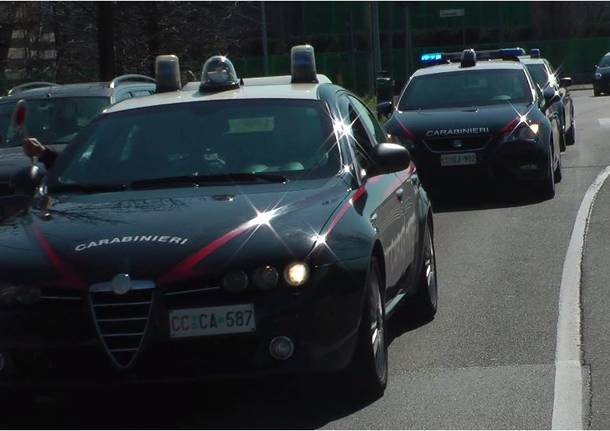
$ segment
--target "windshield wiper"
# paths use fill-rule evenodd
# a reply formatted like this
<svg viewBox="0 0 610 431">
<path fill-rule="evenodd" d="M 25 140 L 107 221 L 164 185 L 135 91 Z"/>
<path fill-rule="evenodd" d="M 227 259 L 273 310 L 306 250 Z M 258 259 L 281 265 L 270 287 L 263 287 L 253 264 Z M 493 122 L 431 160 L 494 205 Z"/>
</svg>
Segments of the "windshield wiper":
<svg viewBox="0 0 610 431">
<path fill-rule="evenodd" d="M 98 193 L 118 191 L 124 191 L 128 189 L 128 186 L 125 184 L 56 184 L 48 187 L 48 192 L 53 193 L 62 193 L 66 192 L 71 193 Z"/>
<path fill-rule="evenodd" d="M 134 189 L 170 185 L 183 185 L 209 183 L 222 182 L 251 182 L 260 180 L 273 183 L 284 183 L 289 180 L 283 175 L 267 173 L 234 173 L 232 174 L 198 175 L 169 177 L 158 178 L 139 180 L 132 182 L 129 186 Z"/>
</svg>

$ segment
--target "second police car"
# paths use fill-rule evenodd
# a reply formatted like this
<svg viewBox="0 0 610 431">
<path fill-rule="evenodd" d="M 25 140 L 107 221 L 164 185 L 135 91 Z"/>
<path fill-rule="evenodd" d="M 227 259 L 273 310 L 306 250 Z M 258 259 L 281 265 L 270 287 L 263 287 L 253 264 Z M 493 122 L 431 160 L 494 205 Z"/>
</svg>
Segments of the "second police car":
<svg viewBox="0 0 610 431">
<path fill-rule="evenodd" d="M 205 64 L 200 83 L 188 83 L 184 89 L 126 101 L 108 109 L 81 132 L 57 160 L 37 192 L 33 206 L 0 227 L 0 337 L 0 384 L 17 385 L 79 380 L 127 381 L 187 379 L 240 374 L 295 373 L 349 370 L 356 393 L 378 396 L 384 391 L 388 376 L 386 321 L 406 297 L 413 313 L 429 320 L 436 312 L 437 284 L 431 207 L 404 147 L 388 141 L 375 117 L 356 96 L 317 74 L 311 46 L 292 48 L 292 75 L 238 80 L 232 65 L 225 57 L 213 57 Z M 176 61 L 166 57 L 159 65 L 158 91 L 180 89 Z M 30 172 L 14 179 L 20 191 L 33 187 Z"/>
<path fill-rule="evenodd" d="M 561 129 L 558 118 L 546 110 L 560 98 L 557 94 L 542 94 L 516 56 L 525 54 L 521 48 L 515 50 L 479 51 L 479 62 L 474 50 L 465 50 L 461 53 L 437 54 L 422 56 L 422 60 L 432 61 L 435 65 L 420 69 L 413 74 L 406 85 L 395 108 L 388 102 L 380 104 L 378 110 L 390 117 L 385 126 L 388 132 L 399 139 L 410 151 L 425 185 L 440 185 L 448 179 L 461 177 L 468 174 L 477 174 L 485 177 L 533 182 L 543 197 L 554 197 L 555 183 L 561 181 L 561 162 L 560 153 Z"/>
</svg>

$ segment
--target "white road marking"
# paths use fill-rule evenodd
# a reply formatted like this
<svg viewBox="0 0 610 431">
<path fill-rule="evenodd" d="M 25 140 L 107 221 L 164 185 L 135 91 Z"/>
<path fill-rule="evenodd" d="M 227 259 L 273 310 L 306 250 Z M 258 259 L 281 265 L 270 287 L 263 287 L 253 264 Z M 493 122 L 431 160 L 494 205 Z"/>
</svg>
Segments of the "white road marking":
<svg viewBox="0 0 610 431">
<path fill-rule="evenodd" d="M 584 424 L 583 417 L 583 373 L 581 347 L 581 268 L 585 239 L 590 216 L 597 194 L 610 174 L 610 166 L 600 172 L 585 194 L 577 214 L 564 262 L 560 289 L 556 347 L 554 400 L 552 420 L 552 429 L 583 429 Z M 602 120 L 607 120 L 610 128 L 610 119 L 600 119 L 600 125 Z"/>
<path fill-rule="evenodd" d="M 605 128 L 610 128 L 610 118 L 599 118 L 598 120 L 600 127 Z"/>
</svg>

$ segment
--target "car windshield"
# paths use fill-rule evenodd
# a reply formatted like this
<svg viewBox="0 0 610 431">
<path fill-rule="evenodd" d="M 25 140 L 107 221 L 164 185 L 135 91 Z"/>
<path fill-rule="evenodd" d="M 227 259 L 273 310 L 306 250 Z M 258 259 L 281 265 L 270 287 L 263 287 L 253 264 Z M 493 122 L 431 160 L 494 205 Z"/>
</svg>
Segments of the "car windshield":
<svg viewBox="0 0 610 431">
<path fill-rule="evenodd" d="M 399 103 L 399 110 L 409 110 L 465 107 L 491 105 L 507 103 L 530 103 L 532 99 L 532 93 L 527 79 L 523 70 L 515 69 L 484 69 L 482 70 L 470 70 L 422 75 L 414 77 L 408 85 Z"/>
<path fill-rule="evenodd" d="M 543 64 L 528 64 L 526 67 L 534 80 L 536 84 L 543 88 L 548 85 L 549 81 L 549 76 L 545 67 Z"/>
<path fill-rule="evenodd" d="M 98 114 L 111 103 L 107 97 L 86 97 L 64 98 L 55 97 L 46 99 L 26 99 L 27 113 L 25 125 L 26 133 L 40 140 L 44 145 L 67 143 Z M 11 122 L 16 103 L 16 99 L 8 103 L 0 104 L 0 146 L 8 147 L 21 145 L 17 133 Z"/>
<path fill-rule="evenodd" d="M 599 67 L 610 67 L 610 56 L 605 56 L 600 60 Z"/>
<path fill-rule="evenodd" d="M 290 179 L 331 177 L 340 170 L 339 154 L 328 111 L 320 101 L 271 99 L 214 101 L 162 105 L 108 114 L 95 121 L 75 139 L 74 144 L 64 154 L 50 175 L 49 186 L 72 185 L 126 184 L 149 182 L 160 185 L 165 178 L 171 186 L 173 180 L 192 178 L 223 181 L 248 178 L 264 179 L 283 178 Z"/>
</svg>

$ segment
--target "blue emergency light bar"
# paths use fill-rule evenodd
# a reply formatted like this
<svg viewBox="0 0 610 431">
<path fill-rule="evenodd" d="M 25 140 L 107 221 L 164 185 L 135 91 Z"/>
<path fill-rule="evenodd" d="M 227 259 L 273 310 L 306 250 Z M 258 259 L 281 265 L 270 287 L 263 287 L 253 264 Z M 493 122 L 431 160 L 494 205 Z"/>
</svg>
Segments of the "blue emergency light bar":
<svg viewBox="0 0 610 431">
<path fill-rule="evenodd" d="M 520 56 L 526 55 L 526 51 L 522 48 L 518 47 L 512 48 L 505 48 L 494 50 L 476 50 L 476 60 L 507 59 L 515 59 Z M 462 51 L 457 52 L 425 53 L 420 56 L 420 61 L 423 66 L 428 66 L 452 62 L 460 62 L 462 57 Z"/>
<path fill-rule="evenodd" d="M 534 48 L 530 50 L 530 57 L 533 58 L 540 58 L 541 53 L 540 50 L 541 49 Z"/>
</svg>

